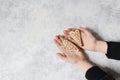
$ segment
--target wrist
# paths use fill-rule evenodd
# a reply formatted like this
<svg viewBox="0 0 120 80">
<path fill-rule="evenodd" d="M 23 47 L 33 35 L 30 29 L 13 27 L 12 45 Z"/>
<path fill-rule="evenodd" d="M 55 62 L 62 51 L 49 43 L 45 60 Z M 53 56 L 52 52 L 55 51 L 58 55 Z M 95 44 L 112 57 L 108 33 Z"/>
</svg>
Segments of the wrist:
<svg viewBox="0 0 120 80">
<path fill-rule="evenodd" d="M 97 52 L 101 52 L 106 54 L 107 52 L 107 47 L 108 49 L 107 43 L 108 42 L 104 41 L 97 40 L 96 42 L 95 51 Z"/>
<path fill-rule="evenodd" d="M 84 73 L 86 73 L 88 69 L 89 69 L 94 66 L 91 62 L 87 61 L 82 61 L 78 62 L 76 65 L 75 63 L 76 67 L 77 67 Z"/>
</svg>

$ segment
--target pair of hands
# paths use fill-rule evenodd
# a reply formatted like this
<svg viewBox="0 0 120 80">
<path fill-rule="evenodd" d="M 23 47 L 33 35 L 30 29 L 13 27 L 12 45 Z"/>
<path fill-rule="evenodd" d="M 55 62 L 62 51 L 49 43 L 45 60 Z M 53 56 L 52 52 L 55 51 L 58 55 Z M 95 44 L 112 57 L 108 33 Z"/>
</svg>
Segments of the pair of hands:
<svg viewBox="0 0 120 80">
<path fill-rule="evenodd" d="M 80 26 L 81 36 L 83 44 L 81 47 L 79 44 L 79 47 L 85 50 L 96 51 L 102 52 L 105 53 L 107 52 L 107 45 L 105 41 L 101 41 L 95 38 L 91 32 L 85 28 L 81 27 Z M 57 53 L 57 56 L 66 62 L 74 64 L 79 68 L 80 68 L 85 74 L 87 70 L 93 66 L 95 66 L 93 64 L 89 62 L 88 58 L 87 58 L 84 53 L 80 48 L 80 52 L 79 50 L 78 54 L 74 54 L 68 51 L 61 51 L 64 53 Z M 69 33 L 72 29 L 73 31 L 73 28 L 68 28 L 70 29 L 64 30 L 65 37 L 66 35 L 66 37 L 70 37 L 68 35 L 68 31 Z M 55 44 L 57 44 L 57 46 L 59 46 L 56 41 L 56 39 L 58 39 L 62 36 L 59 35 L 57 36 L 56 36 L 54 40 Z"/>
</svg>

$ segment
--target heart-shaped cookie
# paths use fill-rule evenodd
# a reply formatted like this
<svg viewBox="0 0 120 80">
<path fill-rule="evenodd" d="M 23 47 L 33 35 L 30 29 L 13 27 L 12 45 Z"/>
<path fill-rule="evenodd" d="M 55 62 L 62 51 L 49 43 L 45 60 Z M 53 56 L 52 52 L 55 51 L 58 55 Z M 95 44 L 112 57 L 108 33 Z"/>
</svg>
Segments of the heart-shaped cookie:
<svg viewBox="0 0 120 80">
<path fill-rule="evenodd" d="M 64 43 L 62 44 L 61 49 L 66 51 L 66 50 L 71 52 L 75 52 L 79 51 L 79 48 L 71 42 L 66 39 L 61 41 Z"/>
<path fill-rule="evenodd" d="M 77 30 L 71 31 L 69 33 L 70 37 L 77 43 L 75 44 L 79 44 L 77 45 L 82 46 L 81 37 L 80 30 L 76 29 Z"/>
</svg>

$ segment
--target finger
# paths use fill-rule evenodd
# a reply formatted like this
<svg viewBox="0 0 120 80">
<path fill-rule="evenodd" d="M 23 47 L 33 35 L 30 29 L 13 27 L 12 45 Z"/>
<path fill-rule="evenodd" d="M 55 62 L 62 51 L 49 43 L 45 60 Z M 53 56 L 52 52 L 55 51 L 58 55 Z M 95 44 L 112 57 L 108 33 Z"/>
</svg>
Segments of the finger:
<svg viewBox="0 0 120 80">
<path fill-rule="evenodd" d="M 65 34 L 69 35 L 70 31 L 74 31 L 76 29 L 74 28 L 69 28 L 66 30 L 64 30 L 64 34 Z"/>
<path fill-rule="evenodd" d="M 77 29 L 75 28 L 67 28 L 69 29 L 65 30 L 64 31 L 65 36 L 69 36 L 69 34 L 71 31 L 75 31 Z"/>
<path fill-rule="evenodd" d="M 60 35 L 58 35 L 58 39 L 60 42 L 61 44 L 62 42 L 62 41 L 60 37 L 62 36 Z"/>
<path fill-rule="evenodd" d="M 54 42 L 58 48 L 59 47 L 62 45 L 55 39 L 54 38 Z"/>
<path fill-rule="evenodd" d="M 55 38 L 57 40 L 60 38 L 58 36 L 60 35 L 56 35 Z"/>
<path fill-rule="evenodd" d="M 83 39 L 86 35 L 84 31 L 83 33 L 81 30 L 81 36 Z"/>
<path fill-rule="evenodd" d="M 65 37 L 69 38 L 70 36 L 68 31 L 64 31 L 64 33 Z"/>
<path fill-rule="evenodd" d="M 76 28 L 70 28 L 66 29 L 71 31 L 72 30 L 76 30 Z"/>
<path fill-rule="evenodd" d="M 69 35 L 69 32 L 71 31 L 65 30 L 63 32 L 65 35 Z"/>
<path fill-rule="evenodd" d="M 66 30 L 73 30 L 73 28 L 69 28 Z"/>
<path fill-rule="evenodd" d="M 61 59 L 67 62 L 68 62 L 67 59 L 67 58 L 64 54 L 60 53 L 55 54 Z"/>
<path fill-rule="evenodd" d="M 64 36 L 63 35 L 59 36 L 60 40 L 62 41 L 68 39 Z"/>
<path fill-rule="evenodd" d="M 86 28 L 82 27 L 80 27 L 81 32 L 84 32 L 85 34 L 90 33 Z"/>
<path fill-rule="evenodd" d="M 62 45 L 62 41 L 60 39 L 60 35 L 57 35 L 55 38 L 57 42 L 61 45 Z"/>
<path fill-rule="evenodd" d="M 69 32 L 73 30 L 73 28 L 68 28 L 70 29 L 64 30 L 64 33 L 69 35 Z"/>
</svg>

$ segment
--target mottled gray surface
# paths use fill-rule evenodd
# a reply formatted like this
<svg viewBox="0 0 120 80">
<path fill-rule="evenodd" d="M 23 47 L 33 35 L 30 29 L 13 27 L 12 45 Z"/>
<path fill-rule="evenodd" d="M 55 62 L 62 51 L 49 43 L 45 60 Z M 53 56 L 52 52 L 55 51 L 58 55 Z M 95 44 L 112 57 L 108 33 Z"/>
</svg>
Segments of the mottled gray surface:
<svg viewBox="0 0 120 80">
<path fill-rule="evenodd" d="M 53 39 L 54 35 L 58 34 L 62 34 L 63 30 L 69 27 L 79 27 L 80 25 L 85 26 L 90 29 L 98 33 L 104 40 L 113 41 L 120 41 L 120 0 L 0 0 L 0 80 L 86 80 L 83 73 L 74 66 L 70 64 L 68 64 L 57 58 L 55 55 L 58 50 L 53 43 Z M 120 68 L 120 61 L 112 60 L 108 60 L 105 55 L 99 53 L 89 52 L 87 50 L 86 54 L 87 53 L 92 61 L 100 66 L 110 73 L 112 73 L 115 77 L 119 78 Z"/>
</svg>

